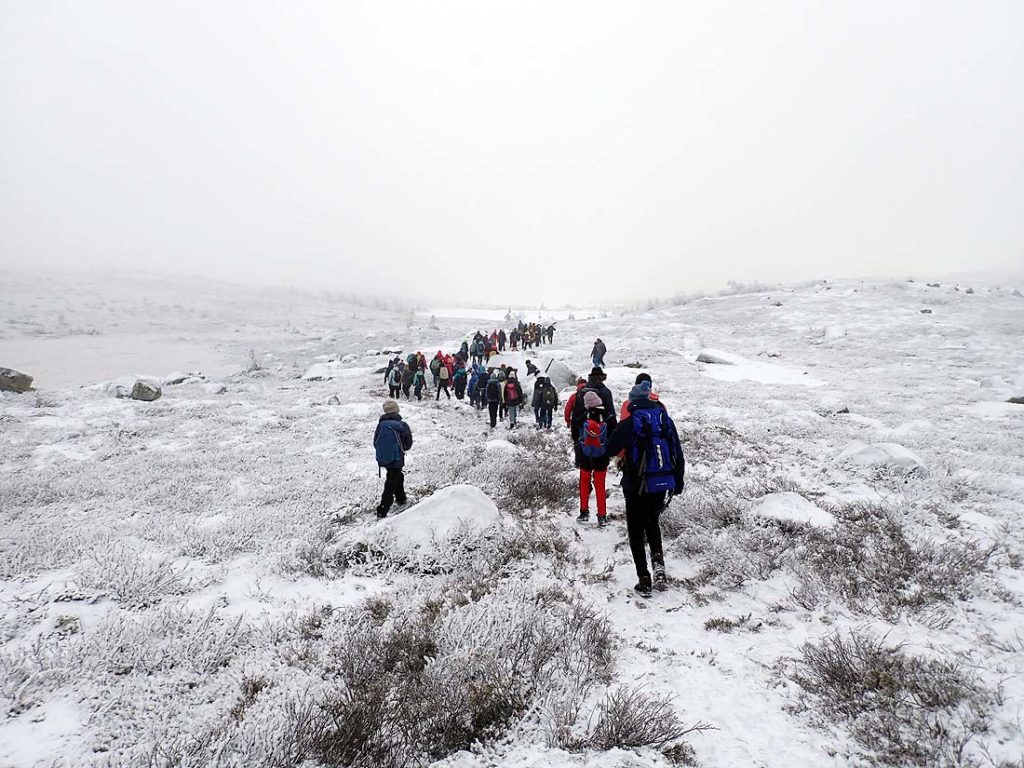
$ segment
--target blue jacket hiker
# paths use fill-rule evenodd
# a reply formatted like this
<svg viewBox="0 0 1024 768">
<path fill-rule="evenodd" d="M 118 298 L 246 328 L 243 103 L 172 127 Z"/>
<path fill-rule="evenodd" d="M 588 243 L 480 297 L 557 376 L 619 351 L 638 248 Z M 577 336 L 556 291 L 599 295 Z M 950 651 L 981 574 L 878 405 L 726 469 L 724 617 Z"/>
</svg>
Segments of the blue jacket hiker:
<svg viewBox="0 0 1024 768">
<path fill-rule="evenodd" d="M 404 454 L 412 447 L 413 439 L 410 427 L 400 416 L 398 401 L 389 398 L 383 405 L 383 413 L 376 428 L 373 440 L 378 467 L 386 470 L 386 476 L 382 499 L 376 510 L 378 518 L 386 517 L 393 502 L 397 502 L 401 507 L 407 500 L 404 484 Z"/>
<path fill-rule="evenodd" d="M 621 485 L 625 499 L 627 530 L 630 548 L 638 576 L 637 592 L 646 597 L 651 596 L 652 580 L 647 561 L 645 542 L 649 545 L 654 574 L 653 585 L 663 590 L 667 585 L 659 517 L 669 498 L 683 491 L 685 468 L 684 455 L 676 427 L 662 403 L 650 399 L 651 385 L 648 380 L 634 386 L 629 395 L 629 416 L 620 422 L 608 439 L 607 452 L 611 457 L 625 451 Z"/>
</svg>

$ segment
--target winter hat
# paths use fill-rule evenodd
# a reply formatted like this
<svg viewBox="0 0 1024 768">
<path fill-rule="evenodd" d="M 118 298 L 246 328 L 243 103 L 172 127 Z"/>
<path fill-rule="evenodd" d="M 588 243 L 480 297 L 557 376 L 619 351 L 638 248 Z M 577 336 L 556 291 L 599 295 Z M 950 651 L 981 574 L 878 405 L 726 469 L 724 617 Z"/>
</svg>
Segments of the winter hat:
<svg viewBox="0 0 1024 768">
<path fill-rule="evenodd" d="M 603 407 L 603 402 L 598 394 L 592 391 L 587 391 L 584 396 L 584 405 L 587 410 L 595 409 L 599 409 Z"/>
<path fill-rule="evenodd" d="M 652 382 L 652 379 L 650 375 L 642 372 L 642 373 L 638 374 L 635 380 L 635 384 L 640 384 L 643 382 Z"/>
<path fill-rule="evenodd" d="M 629 400 L 632 401 L 649 398 L 651 394 L 652 389 L 650 381 L 643 381 L 636 384 L 631 390 L 629 394 Z"/>
<path fill-rule="evenodd" d="M 383 404 L 383 412 L 386 414 L 395 414 L 399 413 L 399 405 L 397 401 L 393 399 L 386 399 Z"/>
<path fill-rule="evenodd" d="M 605 375 L 601 367 L 596 366 L 591 370 L 590 375 L 592 377 L 596 377 L 605 378 Z"/>
</svg>

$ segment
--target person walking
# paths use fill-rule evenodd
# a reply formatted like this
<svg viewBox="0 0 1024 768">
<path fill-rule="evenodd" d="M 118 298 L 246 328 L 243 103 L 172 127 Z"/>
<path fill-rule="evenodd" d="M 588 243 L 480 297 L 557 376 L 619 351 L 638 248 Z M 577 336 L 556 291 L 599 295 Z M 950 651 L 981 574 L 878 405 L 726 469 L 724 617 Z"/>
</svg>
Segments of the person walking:
<svg viewBox="0 0 1024 768">
<path fill-rule="evenodd" d="M 598 337 L 592 349 L 591 355 L 594 368 L 604 368 L 604 360 L 607 350 L 605 343 Z"/>
<path fill-rule="evenodd" d="M 407 400 L 411 399 L 410 390 L 413 384 L 415 374 L 413 364 L 407 364 L 402 373 L 402 392 Z"/>
<path fill-rule="evenodd" d="M 607 451 L 610 456 L 625 452 L 621 485 L 624 493 L 628 539 L 638 579 L 635 589 L 641 596 L 651 597 L 653 586 L 665 590 L 667 583 L 659 517 L 672 496 L 683 491 L 685 475 L 685 458 L 676 427 L 662 403 L 650 400 L 650 382 L 645 381 L 634 386 L 629 395 L 629 416 L 618 424 L 608 441 Z M 647 563 L 647 548 L 649 548 L 653 579 Z"/>
<path fill-rule="evenodd" d="M 553 422 L 553 413 L 559 404 L 559 398 L 557 390 L 552 383 L 550 377 L 544 377 L 541 395 L 540 422 L 540 427 L 551 430 Z"/>
<path fill-rule="evenodd" d="M 522 389 L 518 381 L 515 371 L 510 371 L 502 391 L 509 422 L 508 428 L 513 429 L 518 426 L 517 422 L 519 407 L 524 402 L 524 397 Z"/>
<path fill-rule="evenodd" d="M 620 411 L 619 420 L 621 421 L 628 417 L 631 401 L 627 398 L 622 404 Z M 639 385 L 645 382 L 651 383 L 653 378 L 648 374 L 644 372 L 638 374 L 635 380 L 634 386 Z M 660 403 L 660 397 L 655 391 L 648 390 L 647 398 L 654 402 Z"/>
<path fill-rule="evenodd" d="M 609 433 L 609 420 L 600 396 L 594 390 L 586 390 L 583 395 L 585 414 L 580 430 L 579 442 L 581 451 L 579 487 L 580 499 L 580 511 L 577 521 L 581 523 L 589 522 L 589 503 L 591 484 L 594 490 L 597 508 L 597 520 L 599 528 L 606 525 L 606 476 L 610 458 L 608 450 Z"/>
<path fill-rule="evenodd" d="M 535 417 L 535 425 L 538 430 L 542 428 L 541 412 L 543 401 L 544 377 L 538 376 L 535 381 L 533 391 L 531 397 L 531 406 L 533 409 Z"/>
<path fill-rule="evenodd" d="M 373 444 L 379 469 L 384 469 L 386 473 L 384 488 L 380 503 L 376 510 L 377 518 L 385 518 L 394 501 L 401 507 L 408 503 L 404 485 L 404 471 L 405 453 L 412 448 L 413 440 L 411 429 L 401 418 L 397 401 L 390 398 L 383 403 L 383 415 L 380 417 L 374 433 Z"/>
<path fill-rule="evenodd" d="M 496 375 L 490 375 L 486 380 L 485 388 L 485 396 L 489 413 L 490 421 L 490 428 L 493 430 L 497 426 L 499 406 L 501 405 L 503 383 Z"/>
<path fill-rule="evenodd" d="M 422 401 L 422 395 L 426 382 L 425 372 L 421 369 L 417 369 L 413 376 L 413 388 L 417 401 Z"/>
<path fill-rule="evenodd" d="M 401 390 L 402 376 L 404 365 L 403 363 L 398 363 L 391 368 L 387 380 L 389 392 L 390 399 L 397 399 Z"/>
<path fill-rule="evenodd" d="M 446 364 L 442 363 L 439 368 L 438 377 L 438 385 L 435 400 L 439 401 L 440 395 L 443 390 L 448 400 L 451 400 L 450 383 L 450 374 L 448 366 Z"/>
<path fill-rule="evenodd" d="M 467 372 L 465 366 L 465 361 L 461 357 L 456 359 L 455 368 L 453 380 L 455 397 L 460 401 L 464 399 L 467 386 Z"/>
</svg>

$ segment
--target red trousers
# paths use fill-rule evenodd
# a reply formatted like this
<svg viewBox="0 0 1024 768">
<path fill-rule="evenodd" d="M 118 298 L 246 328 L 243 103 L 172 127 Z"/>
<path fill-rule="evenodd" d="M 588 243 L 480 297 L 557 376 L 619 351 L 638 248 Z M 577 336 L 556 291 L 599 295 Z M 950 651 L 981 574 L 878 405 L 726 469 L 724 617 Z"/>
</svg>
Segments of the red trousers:
<svg viewBox="0 0 1024 768">
<path fill-rule="evenodd" d="M 604 517 L 606 513 L 606 470 L 592 470 L 580 469 L 580 510 L 589 510 L 589 501 L 592 479 L 597 505 L 597 517 Z"/>
</svg>

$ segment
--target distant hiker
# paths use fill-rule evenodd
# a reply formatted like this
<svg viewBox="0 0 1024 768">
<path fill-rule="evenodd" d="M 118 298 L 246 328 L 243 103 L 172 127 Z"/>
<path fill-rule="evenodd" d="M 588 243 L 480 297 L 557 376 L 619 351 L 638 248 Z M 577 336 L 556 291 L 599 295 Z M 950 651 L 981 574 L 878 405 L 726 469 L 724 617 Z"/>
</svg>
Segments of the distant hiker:
<svg viewBox="0 0 1024 768">
<path fill-rule="evenodd" d="M 487 403 L 486 392 L 490 379 L 490 371 L 481 369 L 475 389 L 477 401 L 476 406 L 478 410 L 483 410 Z"/>
<path fill-rule="evenodd" d="M 455 397 L 459 400 L 463 400 L 466 392 L 468 375 L 465 366 L 465 361 L 461 359 L 456 360 L 453 381 Z"/>
<path fill-rule="evenodd" d="M 605 343 L 598 337 L 593 347 L 591 354 L 594 368 L 604 368 L 604 360 L 607 350 Z"/>
<path fill-rule="evenodd" d="M 539 368 L 529 360 L 526 360 L 525 363 L 526 363 L 527 375 L 532 375 L 539 374 L 540 372 Z"/>
<path fill-rule="evenodd" d="M 513 429 L 518 426 L 517 421 L 519 408 L 524 400 L 523 392 L 514 371 L 509 373 L 502 391 L 503 401 L 506 408 L 509 420 L 509 429 Z"/>
<path fill-rule="evenodd" d="M 387 381 L 389 392 L 389 397 L 393 399 L 397 399 L 401 390 L 402 380 L 402 375 L 404 368 L 404 363 L 399 363 L 391 368 Z"/>
<path fill-rule="evenodd" d="M 485 386 L 485 396 L 489 413 L 490 421 L 490 428 L 494 429 L 497 424 L 499 408 L 502 400 L 502 389 L 503 383 L 496 375 L 492 375 L 487 380 Z"/>
<path fill-rule="evenodd" d="M 553 344 L 553 340 L 554 334 L 556 329 L 554 324 L 551 324 L 547 329 L 547 336 L 549 344 Z"/>
<path fill-rule="evenodd" d="M 429 365 L 429 369 L 432 376 L 433 386 L 437 389 L 439 382 L 439 373 L 442 366 L 444 365 L 443 354 L 439 349 L 435 356 L 431 361 Z"/>
<path fill-rule="evenodd" d="M 507 337 L 505 330 L 501 329 L 498 333 L 497 338 L 497 344 L 499 352 L 504 352 L 506 347 Z"/>
<path fill-rule="evenodd" d="M 404 484 L 404 455 L 412 447 L 413 439 L 410 427 L 404 422 L 399 414 L 399 404 L 393 399 L 387 399 L 383 405 L 383 413 L 378 422 L 374 435 L 373 441 L 378 467 L 386 470 L 386 477 L 381 501 L 376 510 L 378 518 L 386 517 L 394 501 L 400 506 L 406 504 L 407 500 Z"/>
<path fill-rule="evenodd" d="M 422 395 L 426 382 L 426 378 L 423 370 L 418 369 L 414 372 L 413 379 L 413 389 L 417 400 L 422 400 Z"/>
<path fill-rule="evenodd" d="M 402 392 L 407 400 L 411 398 L 410 391 L 413 384 L 415 373 L 414 365 L 415 361 L 415 356 L 413 356 L 413 364 L 407 364 L 404 368 L 401 381 L 402 385 Z"/>
<path fill-rule="evenodd" d="M 398 364 L 400 358 L 396 356 L 395 358 L 389 360 L 386 370 L 384 374 L 384 378 L 385 384 L 390 386 L 390 378 L 392 372 Z"/>
<path fill-rule="evenodd" d="M 604 527 L 606 519 L 606 490 L 605 481 L 610 458 L 608 450 L 609 432 L 609 421 L 600 396 L 594 390 L 584 390 L 583 397 L 585 412 L 578 440 L 580 447 L 580 510 L 578 522 L 584 523 L 589 520 L 589 499 L 592 482 L 594 488 L 597 507 L 597 518 L 599 527 Z"/>
<path fill-rule="evenodd" d="M 552 428 L 554 410 L 559 406 L 559 396 L 549 377 L 541 377 L 540 380 L 543 381 L 541 398 L 542 402 L 540 410 L 540 422 L 539 426 L 549 430 Z"/>
<path fill-rule="evenodd" d="M 621 484 L 624 492 L 628 538 L 639 581 L 634 589 L 643 596 L 650 597 L 652 588 L 652 577 L 648 569 L 645 540 L 650 549 L 654 586 L 663 590 L 667 585 L 659 517 L 671 495 L 682 492 L 684 485 L 685 463 L 683 451 L 675 425 L 663 405 L 650 399 L 650 382 L 643 381 L 630 391 L 630 415 L 616 427 L 608 442 L 607 451 L 611 456 L 626 451 Z"/>
<path fill-rule="evenodd" d="M 468 361 L 470 356 L 469 347 L 469 343 L 468 339 L 464 339 L 461 345 L 459 350 L 459 354 L 464 362 Z"/>
<path fill-rule="evenodd" d="M 447 399 L 451 400 L 450 383 L 450 378 L 451 374 L 447 365 L 442 363 L 439 367 L 437 390 L 435 400 L 438 402 L 442 389 L 446 395 Z"/>
<path fill-rule="evenodd" d="M 509 335 L 509 341 L 510 347 L 512 351 L 517 351 L 520 338 L 520 333 L 517 329 L 513 329 Z"/>
<path fill-rule="evenodd" d="M 574 446 L 578 446 L 583 422 L 586 418 L 585 393 L 594 391 L 600 398 L 609 430 L 613 430 L 617 425 L 616 413 L 611 392 L 604 383 L 605 375 L 600 367 L 596 367 L 592 369 L 584 387 L 578 389 L 574 397 L 570 423 Z M 577 467 L 582 468 L 582 454 L 578 448 L 576 454 Z"/>
</svg>

